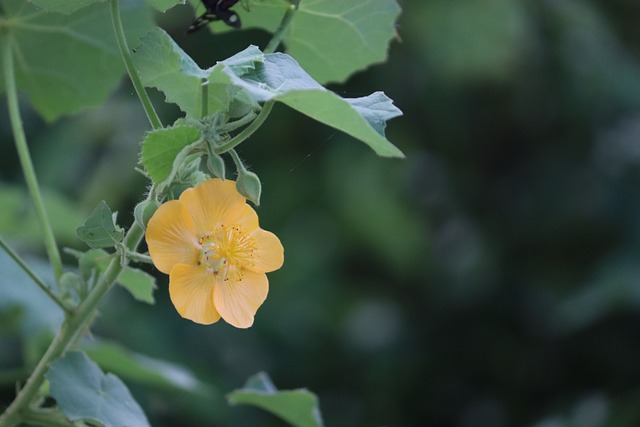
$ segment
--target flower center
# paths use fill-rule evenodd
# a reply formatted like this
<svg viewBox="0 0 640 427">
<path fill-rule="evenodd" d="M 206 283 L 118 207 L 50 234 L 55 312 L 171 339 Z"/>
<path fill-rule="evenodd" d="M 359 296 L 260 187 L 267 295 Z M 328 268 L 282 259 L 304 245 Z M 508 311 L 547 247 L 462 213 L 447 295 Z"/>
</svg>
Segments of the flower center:
<svg viewBox="0 0 640 427">
<path fill-rule="evenodd" d="M 231 226 L 219 225 L 215 230 L 206 234 L 198 239 L 201 246 L 199 265 L 204 266 L 207 270 L 215 276 L 219 276 L 224 281 L 238 281 L 242 279 L 241 267 L 253 264 L 253 254 L 257 246 L 255 240 L 244 232 L 239 226 Z"/>
</svg>

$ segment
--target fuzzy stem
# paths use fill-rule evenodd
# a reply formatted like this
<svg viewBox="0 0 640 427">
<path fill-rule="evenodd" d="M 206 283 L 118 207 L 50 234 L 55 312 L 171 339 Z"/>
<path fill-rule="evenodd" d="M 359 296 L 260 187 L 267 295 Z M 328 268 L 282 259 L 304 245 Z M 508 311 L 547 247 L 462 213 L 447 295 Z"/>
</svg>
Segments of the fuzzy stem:
<svg viewBox="0 0 640 427">
<path fill-rule="evenodd" d="M 153 129 L 157 129 L 162 128 L 162 124 L 144 87 L 134 65 L 126 39 L 121 19 L 120 13 L 119 0 L 111 0 L 111 14 L 113 26 L 119 49 L 129 76 Z"/>
<path fill-rule="evenodd" d="M 53 270 L 56 282 L 58 282 L 63 273 L 62 261 L 47 214 L 28 147 L 19 108 L 14 66 L 13 60 L 12 39 L 7 35 L 3 59 L 3 69 L 5 88 L 7 94 L 9 115 L 16 147 L 21 165 L 29 192 L 35 206 L 37 216 L 43 230 L 43 236 L 47 254 Z"/>
</svg>

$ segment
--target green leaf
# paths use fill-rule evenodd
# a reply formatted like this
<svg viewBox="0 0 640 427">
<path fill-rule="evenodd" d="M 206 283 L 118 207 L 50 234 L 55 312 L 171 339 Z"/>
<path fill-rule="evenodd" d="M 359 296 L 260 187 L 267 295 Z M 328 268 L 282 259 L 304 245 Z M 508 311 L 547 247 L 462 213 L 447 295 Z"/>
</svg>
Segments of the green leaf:
<svg viewBox="0 0 640 427">
<path fill-rule="evenodd" d="M 155 387 L 166 389 L 176 389 L 196 394 L 211 395 L 213 391 L 210 386 L 203 383 L 191 372 L 182 366 L 136 353 L 116 343 L 104 340 L 93 340 L 82 347 L 89 356 L 104 369 L 114 373 L 124 379 Z"/>
<path fill-rule="evenodd" d="M 105 202 L 102 200 L 96 208 L 85 222 L 83 226 L 78 227 L 77 231 L 78 237 L 86 243 L 90 248 L 103 248 L 113 246 L 122 241 L 124 237 L 124 231 L 115 224 L 112 212 Z"/>
<path fill-rule="evenodd" d="M 150 304 L 155 304 L 155 299 L 153 294 L 156 288 L 155 278 L 147 273 L 139 269 L 130 267 L 126 267 L 118 277 L 117 282 L 127 289 L 136 300 Z"/>
<path fill-rule="evenodd" d="M 148 3 L 157 10 L 164 12 L 169 9 L 179 4 L 185 4 L 185 0 L 147 0 Z"/>
<path fill-rule="evenodd" d="M 0 52 L 9 45 L 15 57 L 17 87 L 27 94 L 35 109 L 47 120 L 51 121 L 63 115 L 73 113 L 87 107 L 100 105 L 119 84 L 124 71 L 123 63 L 114 37 L 108 2 L 95 3 L 83 8 L 72 14 L 46 13 L 24 0 L 0 0 L 3 31 L 0 35 Z M 136 40 L 151 28 L 152 24 L 148 9 L 143 2 L 136 0 L 123 0 L 121 6 L 124 27 L 129 40 Z M 82 1 L 76 0 L 68 6 L 69 10 L 84 5 Z M 58 0 L 49 4 L 51 8 L 69 3 Z"/>
<path fill-rule="evenodd" d="M 177 167 L 177 158 L 181 151 L 199 140 L 201 136 L 200 131 L 193 126 L 185 125 L 177 125 L 173 127 L 161 129 L 148 132 L 142 144 L 141 157 L 140 162 L 145 168 L 150 178 L 157 184 L 161 183 L 176 174 L 174 163 Z"/>
<path fill-rule="evenodd" d="M 105 427 L 114 427 L 131 426 L 142 427 L 149 426 L 146 416 L 125 385 L 119 378 L 112 374 L 104 374 L 99 367 L 82 352 L 73 351 L 67 353 L 52 363 L 46 376 L 50 383 L 50 394 L 56 401 L 58 408 L 72 421 L 85 421 L 99 424 Z"/>
<path fill-rule="evenodd" d="M 123 270 L 117 278 L 117 283 L 127 289 L 136 300 L 150 304 L 155 304 L 154 292 L 157 287 L 154 277 L 139 269 L 127 266 Z M 105 271 L 114 256 L 101 249 L 93 249 L 84 253 L 79 260 L 79 265 L 80 271 L 85 279 L 88 280 L 94 270 L 101 272 Z"/>
<path fill-rule="evenodd" d="M 345 99 L 325 89 L 303 70 L 291 56 L 279 53 L 263 55 L 263 61 L 258 61 L 253 53 L 247 55 L 245 51 L 219 64 L 230 77 L 235 84 L 245 89 L 257 100 L 264 101 L 275 99 L 322 123 L 340 130 L 366 143 L 379 155 L 387 157 L 403 157 L 402 152 L 385 138 L 384 131 L 387 120 L 402 115 L 401 111 L 393 105 L 392 101 L 381 92 L 377 92 L 366 97 L 351 99 Z M 242 68 L 239 58 L 247 58 L 248 65 Z M 228 62 L 234 64 L 233 67 L 226 67 Z M 247 50 L 252 50 L 256 47 L 251 47 Z"/>
<path fill-rule="evenodd" d="M 105 0 L 27 0 L 31 3 L 47 12 L 69 14 L 90 5 L 94 3 L 100 2 Z"/>
<path fill-rule="evenodd" d="M 220 100 L 221 104 L 209 104 L 209 113 L 216 111 L 228 111 L 233 99 L 246 99 L 247 94 L 256 101 L 278 100 L 310 117 L 344 132 L 366 143 L 379 155 L 389 157 L 403 157 L 403 153 L 384 137 L 385 121 L 402 114 L 381 91 L 363 98 L 344 99 L 327 90 L 312 78 L 291 56 L 279 53 L 263 54 L 257 47 L 252 46 L 206 70 L 199 69 L 191 58 L 177 46 L 165 32 L 158 30 L 147 35 L 138 52 L 139 58 L 138 63 L 146 85 L 150 85 L 164 92 L 169 101 L 176 103 L 190 116 L 199 114 L 200 85 L 203 80 L 208 81 L 210 97 Z M 181 142 L 170 142 L 143 143 L 143 163 L 156 183 L 164 181 L 168 178 L 179 150 L 190 143 L 181 138 Z M 154 147 L 154 153 L 162 151 L 161 173 L 149 170 L 146 163 L 152 154 L 145 152 L 145 146 Z M 160 71 L 168 66 L 172 71 L 166 74 Z M 225 94 L 216 98 L 216 94 Z"/>
<path fill-rule="evenodd" d="M 349 76 L 374 64 L 386 61 L 390 42 L 397 37 L 395 23 L 401 10 L 395 0 L 302 0 L 294 16 L 284 39 L 286 52 L 292 56 L 320 83 L 345 81 Z M 284 0 L 252 1 L 248 10 L 238 6 L 234 10 L 240 15 L 244 28 L 261 28 L 274 33 L 291 2 Z M 227 30 L 221 22 L 212 26 L 215 32 Z"/>
<path fill-rule="evenodd" d="M 143 36 L 133 55 L 134 62 L 144 85 L 156 88 L 164 93 L 167 101 L 175 104 L 190 117 L 201 117 L 202 91 L 201 86 L 209 80 L 212 69 L 203 70 L 174 42 L 168 34 L 161 29 L 157 28 Z M 228 84 L 215 84 L 209 83 L 208 92 L 208 113 L 211 114 L 217 111 L 228 111 L 233 93 L 228 92 L 229 88 Z"/>
<path fill-rule="evenodd" d="M 275 387 L 266 373 L 259 373 L 248 380 L 244 387 L 229 394 L 228 399 L 231 404 L 247 404 L 261 408 L 281 418 L 296 427 L 322 427 L 323 423 L 319 409 L 317 396 L 305 389 L 278 391 Z"/>
</svg>

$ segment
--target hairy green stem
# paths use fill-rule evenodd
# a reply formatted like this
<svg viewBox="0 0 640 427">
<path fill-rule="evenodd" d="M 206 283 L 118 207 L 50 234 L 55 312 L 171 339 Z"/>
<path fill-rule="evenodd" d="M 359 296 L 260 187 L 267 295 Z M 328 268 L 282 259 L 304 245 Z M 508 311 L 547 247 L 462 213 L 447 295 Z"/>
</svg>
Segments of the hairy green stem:
<svg viewBox="0 0 640 427">
<path fill-rule="evenodd" d="M 14 400 L 0 417 L 0 427 L 12 427 L 24 420 L 31 402 L 37 395 L 38 391 L 44 380 L 44 376 L 48 369 L 48 364 L 64 353 L 87 328 L 94 316 L 94 312 L 99 302 L 115 282 L 117 278 L 124 268 L 121 264 L 119 259 L 114 257 L 98 282 L 86 298 L 65 320 L 61 326 L 60 330 L 39 362 L 24 386 L 19 392 Z M 141 240 L 145 232 L 134 222 L 127 234 L 124 243 L 127 249 L 133 251 Z"/>
<path fill-rule="evenodd" d="M 248 124 L 258 116 L 255 112 L 251 111 L 251 112 L 234 121 L 225 123 L 225 124 L 219 126 L 220 132 L 224 132 L 228 133 L 240 128 Z"/>
<path fill-rule="evenodd" d="M 248 171 L 247 170 L 239 156 L 235 150 L 236 149 L 230 149 L 228 152 L 232 158 L 237 170 L 239 175 L 242 173 L 246 173 Z"/>
<path fill-rule="evenodd" d="M 0 245 L 5 251 L 40 288 L 64 311 L 68 313 L 71 309 L 64 301 L 60 299 L 40 277 L 20 258 L 18 254 L 13 251 L 0 236 Z"/>
<path fill-rule="evenodd" d="M 38 219 L 43 229 L 43 235 L 46 251 L 57 282 L 63 274 L 63 270 L 61 258 L 47 214 L 29 151 L 24 130 L 19 107 L 13 59 L 12 39 L 7 35 L 3 59 L 3 69 L 5 88 L 7 94 L 9 114 L 15 143 L 27 186 L 35 207 Z"/>
<path fill-rule="evenodd" d="M 286 11 L 284 16 L 278 28 L 265 48 L 263 52 L 266 53 L 271 53 L 275 52 L 277 48 L 282 41 L 289 26 L 295 14 L 299 7 L 300 0 L 290 0 L 290 4 Z"/>
<path fill-rule="evenodd" d="M 208 81 L 207 81 L 203 79 L 201 83 L 201 105 L 200 118 L 206 117 L 208 114 L 208 96 L 209 90 Z"/>
<path fill-rule="evenodd" d="M 271 111 L 272 108 L 275 101 L 269 100 L 263 105 L 262 109 L 254 121 L 234 137 L 225 143 L 217 147 L 216 148 L 216 153 L 221 154 L 230 150 L 251 136 L 262 124 L 266 119 Z"/>
<path fill-rule="evenodd" d="M 157 129 L 162 128 L 162 124 L 144 87 L 137 71 L 134 65 L 126 39 L 120 15 L 119 0 L 111 0 L 111 14 L 113 26 L 119 49 L 129 76 L 153 129 Z"/>
</svg>

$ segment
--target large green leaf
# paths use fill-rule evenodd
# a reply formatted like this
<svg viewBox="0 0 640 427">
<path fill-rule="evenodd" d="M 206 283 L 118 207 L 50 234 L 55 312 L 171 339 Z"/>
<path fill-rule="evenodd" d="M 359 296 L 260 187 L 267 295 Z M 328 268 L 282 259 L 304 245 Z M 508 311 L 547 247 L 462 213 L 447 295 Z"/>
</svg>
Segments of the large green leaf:
<svg viewBox="0 0 640 427">
<path fill-rule="evenodd" d="M 172 390 L 176 389 L 197 394 L 210 395 L 214 392 L 211 386 L 202 383 L 194 374 L 184 367 L 176 364 L 142 355 L 125 348 L 118 344 L 110 341 L 93 339 L 82 347 L 88 355 L 104 369 L 114 373 L 125 380 L 129 380 L 155 387 Z"/>
<path fill-rule="evenodd" d="M 353 99 L 345 99 L 325 89 L 308 74 L 300 66 L 291 56 L 279 53 L 262 55 L 262 61 L 257 61 L 255 55 L 256 47 L 250 47 L 239 54 L 220 63 L 216 67 L 225 66 L 224 70 L 232 79 L 233 83 L 245 89 L 256 99 L 262 101 L 277 100 L 322 123 L 340 130 L 366 143 L 379 155 L 389 157 L 403 157 L 402 152 L 384 137 L 385 121 L 403 114 L 381 91 L 365 97 Z M 242 67 L 237 57 L 246 58 L 250 66 Z M 226 67 L 226 63 L 232 63 L 233 67 Z"/>
<path fill-rule="evenodd" d="M 37 111 L 47 120 L 53 120 L 63 115 L 76 112 L 86 107 L 100 105 L 118 85 L 124 72 L 123 63 L 116 44 L 109 12 L 109 2 L 96 3 L 83 8 L 72 14 L 47 13 L 24 0 L 0 0 L 2 12 L 3 30 L 0 36 L 0 50 L 4 50 L 7 45 L 12 49 L 16 71 L 16 78 L 19 89 L 25 92 Z M 125 30 L 130 41 L 136 40 L 151 28 L 152 24 L 147 5 L 141 0 L 121 0 L 121 11 Z"/>
<path fill-rule="evenodd" d="M 310 76 L 291 56 L 282 53 L 264 54 L 256 47 L 252 46 L 206 70 L 200 69 L 170 38 L 165 32 L 158 30 L 147 35 L 137 55 L 141 74 L 147 85 L 151 85 L 165 92 L 167 99 L 177 103 L 181 109 L 191 115 L 199 113 L 198 98 L 202 79 L 206 80 L 211 88 L 210 93 L 227 95 L 226 105 L 230 105 L 235 96 L 248 95 L 256 101 L 276 100 L 282 102 L 312 118 L 346 133 L 364 142 L 380 155 L 390 157 L 403 157 L 403 153 L 384 137 L 385 121 L 402 114 L 393 104 L 391 100 L 380 92 L 362 98 L 345 99 L 327 90 Z M 185 145 L 172 142 L 162 142 L 150 143 L 145 141 L 144 146 L 165 147 L 172 153 L 163 162 L 162 173 L 157 177 L 153 177 L 156 182 L 166 179 L 172 163 L 177 154 L 177 150 Z M 172 71 L 166 75 L 157 71 L 169 62 L 173 64 Z M 143 165 L 148 157 L 143 146 Z"/>
<path fill-rule="evenodd" d="M 202 113 L 202 87 L 209 79 L 212 69 L 203 70 L 162 30 L 157 28 L 144 36 L 136 48 L 133 56 L 136 67 L 145 86 L 156 88 L 164 93 L 167 101 L 176 104 L 190 117 L 200 117 Z M 209 84 L 208 91 L 208 114 L 218 111 L 227 111 L 231 100 L 230 86 L 223 84 Z"/>
<path fill-rule="evenodd" d="M 395 23 L 400 13 L 400 8 L 395 0 L 302 0 L 292 20 L 284 39 L 286 50 L 293 57 L 320 83 L 342 82 L 355 72 L 362 70 L 373 64 L 386 61 L 390 41 L 396 37 Z M 291 2 L 287 0 L 255 0 L 250 2 L 250 8 L 237 7 L 233 9 L 240 15 L 244 28 L 261 28 L 274 33 Z M 214 31 L 225 31 L 223 22 L 213 24 Z"/>
<path fill-rule="evenodd" d="M 169 9 L 178 4 L 183 4 L 187 1 L 185 0 L 147 0 L 148 3 L 156 9 L 162 12 L 164 12 Z"/>
<path fill-rule="evenodd" d="M 322 427 L 323 423 L 316 395 L 304 389 L 278 391 L 275 387 L 266 373 L 260 373 L 248 379 L 244 387 L 229 394 L 228 399 L 231 404 L 247 404 L 261 408 L 283 419 L 293 426 L 300 427 Z"/>
<path fill-rule="evenodd" d="M 100 2 L 105 0 L 27 0 L 32 3 L 39 8 L 44 10 L 48 12 L 69 14 L 88 6 L 94 3 Z"/>
<path fill-rule="evenodd" d="M 56 401 L 58 407 L 71 421 L 85 421 L 98 424 L 107 427 L 119 427 L 128 426 L 145 427 L 149 425 L 145 415 L 123 382 L 113 374 L 104 374 L 96 363 L 92 361 L 82 352 L 73 351 L 66 354 L 52 363 L 46 376 L 50 383 L 50 394 Z"/>
</svg>

